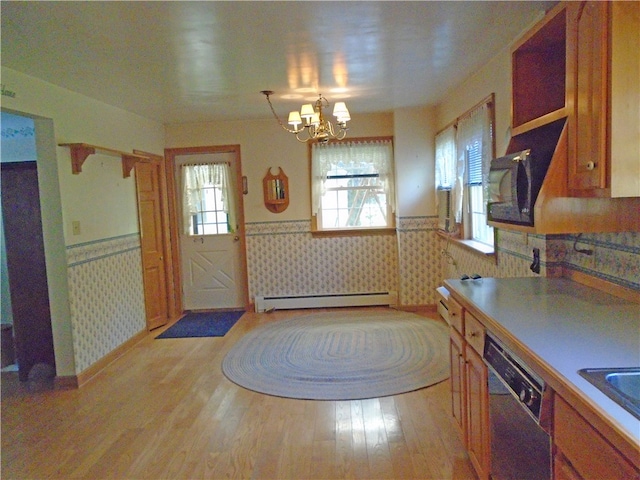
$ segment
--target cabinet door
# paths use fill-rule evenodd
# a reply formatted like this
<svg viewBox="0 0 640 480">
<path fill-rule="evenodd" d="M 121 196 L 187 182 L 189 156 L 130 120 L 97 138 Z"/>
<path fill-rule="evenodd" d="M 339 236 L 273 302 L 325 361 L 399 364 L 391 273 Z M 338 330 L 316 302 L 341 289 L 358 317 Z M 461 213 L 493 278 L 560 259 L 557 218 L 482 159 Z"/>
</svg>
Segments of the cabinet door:
<svg viewBox="0 0 640 480">
<path fill-rule="evenodd" d="M 568 403 L 559 395 L 554 398 L 554 438 L 556 457 L 560 454 L 566 458 L 574 470 L 583 478 L 588 480 L 611 479 L 640 479 L 640 473 L 638 466 L 624 456 L 604 438 L 601 434 Z M 554 462 L 556 478 L 568 478 L 566 473 L 572 471 L 562 464 L 567 462 L 561 458 Z"/>
<path fill-rule="evenodd" d="M 555 456 L 554 461 L 554 480 L 583 480 L 566 459 L 562 453 L 558 451 Z"/>
<path fill-rule="evenodd" d="M 463 338 L 454 328 L 450 328 L 450 355 L 451 375 L 450 377 L 452 401 L 452 413 L 455 421 L 461 430 L 465 446 L 467 442 L 466 433 L 466 410 L 465 406 L 466 394 L 466 383 Z"/>
<path fill-rule="evenodd" d="M 467 449 L 472 463 L 480 480 L 489 479 L 490 461 L 490 434 L 488 392 L 488 371 L 480 355 L 467 345 L 465 349 L 466 360 L 465 369 L 467 384 Z"/>
<path fill-rule="evenodd" d="M 587 2 L 569 2 L 569 51 L 574 57 L 569 59 L 573 64 L 574 114 L 573 128 L 570 129 L 569 145 L 569 187 L 571 194 L 579 196 L 596 196 L 604 194 L 601 189 L 607 188 L 607 118 L 608 86 L 607 82 L 608 64 L 608 18 L 609 2 L 589 1 Z"/>
</svg>

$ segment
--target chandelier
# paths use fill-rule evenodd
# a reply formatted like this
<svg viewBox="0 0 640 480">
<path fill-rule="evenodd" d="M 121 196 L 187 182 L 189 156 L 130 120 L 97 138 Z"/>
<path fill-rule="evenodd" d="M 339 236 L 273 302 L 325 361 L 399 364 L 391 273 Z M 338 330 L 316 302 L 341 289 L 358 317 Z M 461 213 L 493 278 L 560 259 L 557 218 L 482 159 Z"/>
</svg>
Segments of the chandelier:
<svg viewBox="0 0 640 480">
<path fill-rule="evenodd" d="M 277 115 L 269 98 L 275 92 L 269 90 L 265 90 L 260 92 L 266 96 L 267 101 L 275 118 L 283 129 L 290 133 L 295 134 L 297 140 L 303 143 L 313 140 L 324 143 L 333 138 L 339 140 L 345 139 L 348 130 L 347 123 L 350 119 L 350 114 L 344 102 L 336 102 L 333 110 L 333 114 L 336 118 L 336 127 L 328 120 L 324 116 L 323 109 L 328 108 L 330 103 L 319 93 L 319 97 L 314 104 L 308 104 L 302 105 L 300 112 L 296 111 L 289 112 L 288 123 L 293 126 L 290 128 L 284 125 Z M 299 135 L 306 131 L 306 135 Z"/>
</svg>

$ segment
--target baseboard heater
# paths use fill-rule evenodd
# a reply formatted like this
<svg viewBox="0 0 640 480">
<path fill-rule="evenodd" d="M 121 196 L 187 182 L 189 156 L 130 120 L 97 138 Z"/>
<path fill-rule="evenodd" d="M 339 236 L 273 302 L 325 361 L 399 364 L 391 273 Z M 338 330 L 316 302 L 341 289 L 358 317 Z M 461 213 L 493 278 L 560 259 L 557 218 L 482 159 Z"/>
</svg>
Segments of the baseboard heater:
<svg viewBox="0 0 640 480">
<path fill-rule="evenodd" d="M 260 313 L 272 310 L 336 307 L 370 306 L 389 305 L 397 305 L 397 292 L 377 292 L 375 293 L 335 294 L 321 295 L 289 296 L 270 297 L 255 296 L 255 312 Z"/>
</svg>

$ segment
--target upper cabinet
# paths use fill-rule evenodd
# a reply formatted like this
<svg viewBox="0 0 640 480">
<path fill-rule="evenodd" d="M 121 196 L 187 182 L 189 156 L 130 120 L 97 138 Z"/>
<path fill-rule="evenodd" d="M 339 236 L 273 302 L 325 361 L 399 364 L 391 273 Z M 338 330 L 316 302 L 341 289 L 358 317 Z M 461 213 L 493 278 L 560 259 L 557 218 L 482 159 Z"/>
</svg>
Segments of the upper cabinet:
<svg viewBox="0 0 640 480">
<path fill-rule="evenodd" d="M 567 8 L 569 19 L 567 42 L 572 80 L 568 84 L 569 97 L 573 99 L 573 125 L 569 132 L 569 191 L 572 196 L 640 197 L 640 2 L 612 2 L 588 1 L 584 2 L 569 2 Z"/>
<path fill-rule="evenodd" d="M 548 140 L 545 132 L 556 121 L 566 118 L 566 124 L 557 141 L 548 170 L 534 206 L 534 227 L 497 222 L 489 222 L 494 227 L 541 234 L 640 231 L 640 54 L 640 2 L 560 2 L 512 47 L 512 138 L 507 148 L 507 154 L 528 148 L 540 148 L 541 140 Z"/>
</svg>

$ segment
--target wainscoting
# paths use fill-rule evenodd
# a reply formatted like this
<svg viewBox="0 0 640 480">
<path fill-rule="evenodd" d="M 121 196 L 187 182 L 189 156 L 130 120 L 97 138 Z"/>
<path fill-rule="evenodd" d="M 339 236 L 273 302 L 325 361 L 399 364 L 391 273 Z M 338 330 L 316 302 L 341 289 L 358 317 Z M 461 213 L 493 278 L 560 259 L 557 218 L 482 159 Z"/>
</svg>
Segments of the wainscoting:
<svg viewBox="0 0 640 480">
<path fill-rule="evenodd" d="M 257 296 L 270 297 L 360 293 L 397 291 L 397 250 L 396 237 L 391 235 L 352 236 L 348 237 L 312 237 L 310 221 L 286 221 L 246 223 L 249 295 L 252 300 Z"/>
<path fill-rule="evenodd" d="M 66 247 L 68 264 L 70 303 L 74 353 L 76 373 L 80 373 L 146 328 L 140 245 L 138 233 Z"/>
<path fill-rule="evenodd" d="M 398 274 L 399 292 L 399 304 L 405 306 L 436 305 L 436 288 L 441 285 L 444 273 L 441 253 L 442 247 L 441 239 L 437 234 L 438 216 L 421 216 L 419 217 L 400 217 L 397 222 L 398 256 L 399 268 Z"/>
</svg>

